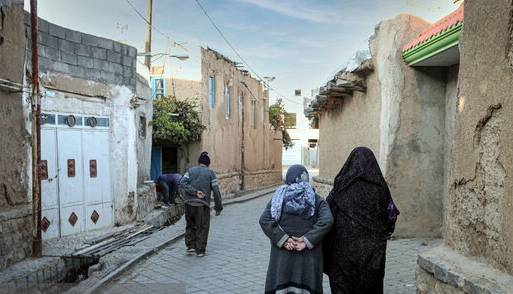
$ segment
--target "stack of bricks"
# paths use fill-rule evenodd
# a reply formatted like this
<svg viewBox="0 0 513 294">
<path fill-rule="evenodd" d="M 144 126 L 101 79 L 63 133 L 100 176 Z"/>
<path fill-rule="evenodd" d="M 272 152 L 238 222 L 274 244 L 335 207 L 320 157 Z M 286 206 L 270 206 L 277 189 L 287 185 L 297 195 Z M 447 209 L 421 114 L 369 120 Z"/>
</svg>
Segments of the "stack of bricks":
<svg viewBox="0 0 513 294">
<path fill-rule="evenodd" d="M 39 64 L 41 73 L 62 73 L 77 78 L 115 85 L 124 85 L 135 90 L 137 73 L 136 72 L 137 52 L 136 48 L 108 39 L 95 36 L 72 30 L 50 23 L 40 18 L 38 24 Z M 26 38 L 30 40 L 30 28 L 29 15 L 27 14 L 25 18 L 26 32 Z"/>
</svg>

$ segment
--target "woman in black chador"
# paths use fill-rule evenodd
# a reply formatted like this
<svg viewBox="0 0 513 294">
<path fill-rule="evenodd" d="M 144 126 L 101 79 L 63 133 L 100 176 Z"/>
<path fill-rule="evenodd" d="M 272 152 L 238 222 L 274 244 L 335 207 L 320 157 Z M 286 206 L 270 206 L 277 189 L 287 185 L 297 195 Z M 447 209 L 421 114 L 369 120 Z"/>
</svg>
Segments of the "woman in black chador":
<svg viewBox="0 0 513 294">
<path fill-rule="evenodd" d="M 363 147 L 359 147 L 354 149 L 339 173 L 335 179 L 334 186 L 327 199 L 334 218 L 334 224 L 333 228 L 324 240 L 324 250 L 325 256 L 324 271 L 329 277 L 332 293 L 355 294 L 366 294 L 383 293 L 383 281 L 385 270 L 386 242 L 394 230 L 395 221 L 399 212 L 394 205 L 387 185 L 374 155 L 370 149 Z"/>
</svg>

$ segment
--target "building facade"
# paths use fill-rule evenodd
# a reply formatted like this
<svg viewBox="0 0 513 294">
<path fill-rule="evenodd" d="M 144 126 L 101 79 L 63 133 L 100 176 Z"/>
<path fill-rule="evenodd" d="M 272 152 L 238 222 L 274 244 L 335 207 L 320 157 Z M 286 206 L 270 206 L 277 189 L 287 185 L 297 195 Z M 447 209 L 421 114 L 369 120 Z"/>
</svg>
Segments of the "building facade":
<svg viewBox="0 0 513 294">
<path fill-rule="evenodd" d="M 314 168 L 318 166 L 318 146 L 319 132 L 318 128 L 312 127 L 312 125 L 303 112 L 304 108 L 311 100 L 303 96 L 303 106 L 288 101 L 284 101 L 285 107 L 288 114 L 286 118 L 286 124 L 287 130 L 294 144 L 291 148 L 283 150 L 282 166 L 289 166 L 295 164 L 300 164 Z"/>
<path fill-rule="evenodd" d="M 513 172 L 513 130 L 513 57 L 512 16 L 513 4 L 508 0 L 488 1 L 465 1 L 464 22 L 459 40 L 460 62 L 457 95 L 452 150 L 449 156 L 449 168 L 446 192 L 444 196 L 445 209 L 443 230 L 444 244 L 419 256 L 417 271 L 417 287 L 419 293 L 511 293 L 513 288 L 513 229 L 511 225 L 513 216 L 513 180 L 510 176 Z"/>
<path fill-rule="evenodd" d="M 397 237 L 443 237 L 444 244 L 419 255 L 417 267 L 417 293 L 510 293 L 513 286 L 511 210 L 512 204 L 513 184 L 507 175 L 512 172 L 511 113 L 512 99 L 512 45 L 511 28 L 513 5 L 507 0 L 490 3 L 469 0 L 453 13 L 432 25 L 412 16 L 402 15 L 379 24 L 370 42 L 371 58 L 362 62 L 356 69 L 342 71 L 323 87 L 306 113 L 320 122 L 320 177 L 314 179 L 316 184 L 325 195 L 331 189 L 332 179 L 352 149 L 362 144 L 374 150 L 390 187 L 391 192 L 401 212 L 396 229 Z"/>
<path fill-rule="evenodd" d="M 325 197 L 331 189 L 334 178 L 353 149 L 359 146 L 366 146 L 373 150 L 390 187 L 391 192 L 402 214 L 395 229 L 398 237 L 436 237 L 441 235 L 443 208 L 444 181 L 447 170 L 447 159 L 452 125 L 451 118 L 455 115 L 450 107 L 455 101 L 457 71 L 441 66 L 424 66 L 420 71 L 403 62 L 402 48 L 430 25 L 422 19 L 407 15 L 401 15 L 393 19 L 381 22 L 369 42 L 369 58 L 362 61 L 354 68 L 346 69 L 336 74 L 332 80 L 320 88 L 319 94 L 307 112 L 319 121 L 320 133 L 319 145 L 320 175 L 313 180 Z M 456 59 L 453 65 L 459 63 Z"/>
<path fill-rule="evenodd" d="M 165 94 L 177 97 L 179 99 L 193 99 L 198 98 L 198 106 L 201 116 L 202 122 L 206 127 L 199 142 L 189 144 L 185 146 L 165 146 L 155 147 L 155 158 L 161 157 L 161 160 L 155 160 L 152 166 L 152 177 L 156 177 L 160 172 L 184 172 L 189 168 L 197 164 L 197 158 L 202 151 L 208 151 L 212 161 L 211 168 L 217 173 L 222 191 L 227 198 L 240 191 L 256 189 L 275 185 L 281 183 L 281 163 L 282 149 L 281 132 L 273 130 L 270 125 L 268 116 L 269 100 L 268 92 L 259 81 L 252 77 L 245 71 L 238 68 L 235 63 L 216 51 L 208 48 L 201 48 L 202 60 L 202 81 L 194 81 L 175 79 L 164 79 Z M 175 164 L 167 164 L 166 158 L 175 158 Z"/>
<path fill-rule="evenodd" d="M 131 222 L 153 208 L 155 198 L 154 185 L 145 183 L 149 178 L 151 143 L 151 129 L 148 124 L 152 117 L 152 105 L 148 82 L 136 74 L 136 48 L 107 39 L 71 30 L 39 19 L 38 28 L 39 76 L 42 96 L 41 103 L 41 186 L 42 216 L 40 224 L 43 239 L 56 238 Z M 5 203 L 1 206 L 2 237 L 0 246 L 2 250 L 0 266 L 4 267 L 29 255 L 32 238 L 31 152 L 30 85 L 27 78 L 31 73 L 30 55 L 23 53 L 30 51 L 30 24 L 28 15 L 23 11 L 23 1 L 12 5 L 2 6 L 8 25 L 2 30 L 8 30 L 6 46 L 2 48 L 0 64 L 13 70 L 1 72 L 13 76 L 1 77 L 20 84 L 20 91 L 11 91 L 6 99 L 13 105 L 6 105 L 3 109 L 10 109 L 10 132 L 6 133 L 1 142 L 4 146 L 1 156 L 5 175 L 2 180 Z"/>
</svg>

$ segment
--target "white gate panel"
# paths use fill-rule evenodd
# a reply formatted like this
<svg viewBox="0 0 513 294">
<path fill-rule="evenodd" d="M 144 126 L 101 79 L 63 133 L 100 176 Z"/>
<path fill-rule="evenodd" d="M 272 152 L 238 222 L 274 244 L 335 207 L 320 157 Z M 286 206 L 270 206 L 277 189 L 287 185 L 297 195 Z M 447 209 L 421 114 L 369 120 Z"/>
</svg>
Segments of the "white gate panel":
<svg viewBox="0 0 513 294">
<path fill-rule="evenodd" d="M 112 201 L 110 181 L 109 140 L 109 132 L 102 130 L 84 130 L 82 136 L 84 168 L 84 190 L 86 209 L 86 227 L 88 231 L 94 228 L 101 228 L 111 225 Z"/>
<path fill-rule="evenodd" d="M 83 172 L 82 147 L 82 133 L 80 129 L 57 129 L 59 180 L 59 190 L 61 215 L 61 236 L 80 233 L 85 229 L 84 218 Z"/>
<path fill-rule="evenodd" d="M 85 213 L 86 217 L 85 221 L 86 227 L 86 231 L 89 231 L 106 227 L 109 225 L 105 217 L 105 212 L 103 208 L 103 203 L 98 203 L 100 204 L 87 204 L 85 208 Z"/>
<path fill-rule="evenodd" d="M 59 210 L 58 187 L 57 153 L 57 145 L 56 128 L 42 128 L 41 133 L 41 154 L 42 172 L 41 177 L 42 207 L 42 219 L 41 223 L 43 239 L 47 239 L 59 237 Z"/>
</svg>

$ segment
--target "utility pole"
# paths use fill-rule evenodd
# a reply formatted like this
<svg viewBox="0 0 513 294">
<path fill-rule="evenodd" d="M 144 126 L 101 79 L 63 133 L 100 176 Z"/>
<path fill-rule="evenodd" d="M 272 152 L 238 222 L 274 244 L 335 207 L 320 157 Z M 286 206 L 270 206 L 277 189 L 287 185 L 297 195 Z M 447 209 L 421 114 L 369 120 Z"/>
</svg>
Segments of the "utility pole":
<svg viewBox="0 0 513 294">
<path fill-rule="evenodd" d="M 30 0 L 31 22 L 31 61 L 32 71 L 31 75 L 32 93 L 31 105 L 32 113 L 32 211 L 33 238 L 32 251 L 32 257 L 42 257 L 42 236 L 40 223 L 41 217 L 41 192 L 40 173 L 41 143 L 40 145 L 41 137 L 40 129 L 41 121 L 40 97 L 39 80 L 38 51 L 38 46 L 37 42 L 38 38 L 37 21 L 38 23 L 37 8 L 37 0 Z"/>
<path fill-rule="evenodd" d="M 145 45 L 145 53 L 148 55 L 145 55 L 145 60 L 144 64 L 148 67 L 149 70 L 151 70 L 151 52 L 152 32 L 152 0 L 147 0 L 147 14 L 148 26 L 147 37 Z"/>
</svg>

